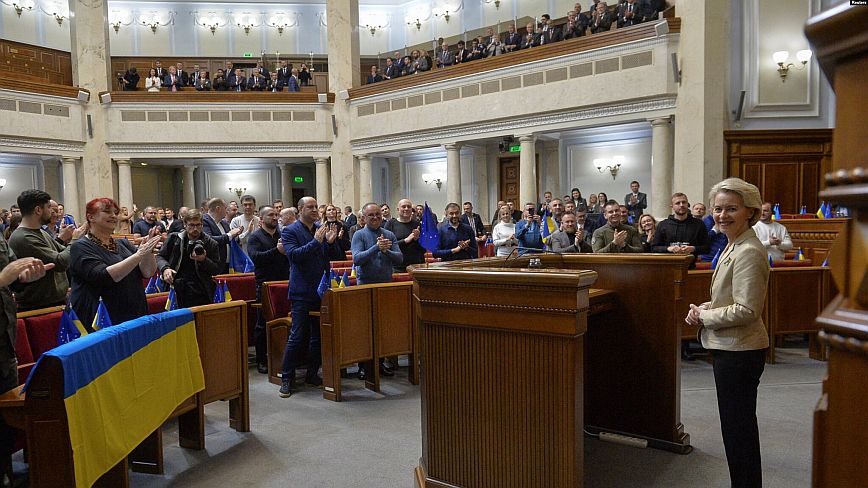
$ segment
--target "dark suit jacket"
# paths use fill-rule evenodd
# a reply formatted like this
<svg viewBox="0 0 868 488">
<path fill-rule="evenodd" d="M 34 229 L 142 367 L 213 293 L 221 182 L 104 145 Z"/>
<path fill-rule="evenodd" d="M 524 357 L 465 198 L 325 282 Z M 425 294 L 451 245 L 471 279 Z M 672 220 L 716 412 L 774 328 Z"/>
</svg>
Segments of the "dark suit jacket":
<svg viewBox="0 0 868 488">
<path fill-rule="evenodd" d="M 482 220 L 479 214 L 473 213 L 472 215 L 476 231 L 476 236 L 481 236 L 486 234 Z M 462 214 L 460 218 L 460 222 L 467 225 L 472 227 L 468 218 L 467 214 Z"/>
<path fill-rule="evenodd" d="M 539 40 L 536 34 L 529 34 L 525 33 L 522 40 L 521 49 L 526 49 L 532 47 L 539 46 Z"/>
<path fill-rule="evenodd" d="M 391 66 L 386 66 L 383 73 L 383 78 L 386 79 L 398 78 L 401 74 L 396 64 L 392 64 Z"/>
<path fill-rule="evenodd" d="M 628 210 L 628 214 L 633 216 L 634 223 L 638 223 L 637 221 L 643 212 L 647 207 L 647 197 L 645 193 L 639 192 L 637 198 L 637 202 L 635 205 L 631 205 L 630 202 L 631 193 L 626 194 L 624 199 L 624 203 Z"/>
<path fill-rule="evenodd" d="M 199 279 L 211 296 L 213 296 L 216 285 L 213 280 L 213 276 L 222 272 L 224 261 L 218 261 L 219 247 L 216 241 L 203 233 L 199 239 L 203 241 L 206 252 L 206 259 L 196 264 L 196 274 Z M 188 240 L 185 232 L 170 234 L 156 257 L 157 267 L 161 274 L 167 267 L 178 271 L 182 259 L 191 259 L 186 251 Z"/>
<path fill-rule="evenodd" d="M 187 86 L 189 83 L 189 73 L 185 71 L 181 70 L 177 72 L 178 79 L 179 77 L 183 86 Z"/>
<path fill-rule="evenodd" d="M 195 87 L 196 85 L 197 79 L 201 79 L 204 78 L 205 72 L 200 70 L 199 72 L 192 72 L 189 76 L 187 85 L 190 86 Z"/>
<path fill-rule="evenodd" d="M 367 84 L 370 84 L 383 81 L 383 79 L 381 75 L 377 74 L 378 75 L 368 75 L 367 80 Z"/>
<path fill-rule="evenodd" d="M 247 79 L 247 90 L 260 91 L 264 90 L 268 82 L 266 78 L 262 78 L 254 74 Z"/>
<path fill-rule="evenodd" d="M 447 50 L 447 51 L 443 52 L 441 51 L 437 59 L 438 65 L 443 66 L 450 66 L 456 63 L 456 58 L 454 54 Z"/>
<path fill-rule="evenodd" d="M 185 226 L 182 220 L 176 217 L 169 226 L 164 219 L 163 223 L 167 233 L 171 233 L 180 232 L 184 230 Z"/>
<path fill-rule="evenodd" d="M 620 28 L 641 24 L 644 20 L 645 10 L 642 4 L 638 0 L 632 4 L 632 18 L 625 17 L 631 4 L 625 3 L 619 4 L 617 18 L 617 26 Z"/>
<path fill-rule="evenodd" d="M 467 48 L 460 50 L 456 51 L 454 58 L 454 64 L 459 64 L 468 60 L 469 55 L 470 57 L 470 52 Z"/>
<path fill-rule="evenodd" d="M 347 228 L 349 228 L 356 225 L 358 220 L 355 214 L 351 213 L 350 215 L 344 217 L 344 222 Z"/>
<path fill-rule="evenodd" d="M 291 68 L 287 67 L 282 67 L 277 70 L 278 75 L 278 79 L 285 82 L 286 79 L 290 76 L 291 76 Z"/>
<path fill-rule="evenodd" d="M 162 80 L 162 87 L 170 91 L 173 84 L 176 86 L 177 90 L 181 90 L 184 85 L 182 81 L 181 77 L 176 74 L 174 78 L 174 84 L 172 81 L 172 75 L 168 72 Z"/>
<path fill-rule="evenodd" d="M 230 228 L 228 224 L 221 220 L 221 223 L 216 223 L 210 215 L 206 213 L 202 218 L 203 228 L 203 233 L 211 237 L 217 243 L 220 257 L 220 263 L 227 263 L 228 253 L 228 245 L 231 240 L 229 236 L 220 232 L 218 225 L 224 229 L 224 232 L 229 232 Z"/>
<path fill-rule="evenodd" d="M 522 36 L 517 32 L 511 34 L 507 34 L 503 44 L 508 45 L 513 45 L 515 46 L 514 50 L 521 49 L 522 43 Z"/>
<path fill-rule="evenodd" d="M 593 16 L 591 19 L 590 28 L 592 33 L 604 32 L 610 30 L 611 24 L 615 20 L 613 14 L 607 10 L 601 15 L 598 25 L 597 23 L 595 26 Z"/>
<path fill-rule="evenodd" d="M 276 92 L 283 91 L 285 85 L 283 80 L 273 80 L 269 79 L 266 87 L 266 91 L 272 92 Z"/>
<path fill-rule="evenodd" d="M 238 77 L 234 76 L 227 79 L 228 85 L 228 91 L 240 91 L 245 91 L 246 84 L 247 80 L 244 76 Z"/>
<path fill-rule="evenodd" d="M 554 26 L 549 26 L 548 30 L 543 33 L 546 37 L 545 44 L 562 41 L 563 40 L 562 29 Z"/>
</svg>

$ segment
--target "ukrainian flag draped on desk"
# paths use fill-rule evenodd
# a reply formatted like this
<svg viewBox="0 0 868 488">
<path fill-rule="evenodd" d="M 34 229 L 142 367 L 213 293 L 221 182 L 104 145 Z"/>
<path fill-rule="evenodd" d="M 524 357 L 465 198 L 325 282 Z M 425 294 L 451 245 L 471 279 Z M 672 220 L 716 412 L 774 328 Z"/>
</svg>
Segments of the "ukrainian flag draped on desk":
<svg viewBox="0 0 868 488">
<path fill-rule="evenodd" d="M 187 308 L 159 314 L 146 316 L 95 332 L 45 352 L 31 373 L 31 379 L 39 370 L 39 365 L 45 357 L 57 358 L 62 365 L 64 378 L 64 402 L 68 420 L 77 487 L 90 487 L 97 479 L 120 461 L 168 418 L 177 406 L 197 392 L 204 389 L 204 375 L 200 360 L 193 313 Z"/>
</svg>

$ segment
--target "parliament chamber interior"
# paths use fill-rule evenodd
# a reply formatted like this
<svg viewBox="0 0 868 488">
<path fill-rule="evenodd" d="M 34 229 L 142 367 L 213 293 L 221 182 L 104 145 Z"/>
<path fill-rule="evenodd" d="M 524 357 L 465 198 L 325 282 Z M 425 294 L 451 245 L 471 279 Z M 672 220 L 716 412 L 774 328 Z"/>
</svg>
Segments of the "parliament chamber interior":
<svg viewBox="0 0 868 488">
<path fill-rule="evenodd" d="M 0 0 L 0 318 L 7 331 L 0 346 L 0 487 L 194 487 L 199 486 L 404 488 L 719 487 L 868 487 L 868 275 L 868 148 L 864 143 L 865 104 L 856 102 L 868 85 L 868 5 L 842 0 L 461 0 L 135 1 Z"/>
</svg>

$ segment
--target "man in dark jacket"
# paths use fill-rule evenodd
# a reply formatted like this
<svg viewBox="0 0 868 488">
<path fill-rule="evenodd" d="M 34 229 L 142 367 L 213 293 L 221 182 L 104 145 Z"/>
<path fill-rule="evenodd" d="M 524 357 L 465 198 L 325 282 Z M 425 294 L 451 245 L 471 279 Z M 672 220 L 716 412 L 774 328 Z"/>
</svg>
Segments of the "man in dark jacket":
<svg viewBox="0 0 868 488">
<path fill-rule="evenodd" d="M 266 206 L 259 211 L 260 223 L 260 228 L 250 234 L 247 243 L 247 252 L 254 264 L 257 295 L 257 302 L 262 302 L 262 284 L 267 281 L 274 281 L 287 280 L 289 276 L 289 268 L 283 245 L 280 241 L 280 234 L 278 230 L 278 214 L 275 208 Z M 267 374 L 267 346 L 265 324 L 265 319 L 261 307 L 258 313 L 254 334 L 257 368 L 260 373 Z"/>
<path fill-rule="evenodd" d="M 217 242 L 202 232 L 203 219 L 198 209 L 189 209 L 184 219 L 185 231 L 177 233 L 170 234 L 156 258 L 157 266 L 164 281 L 174 286 L 179 308 L 211 304 L 216 287 L 213 277 L 220 272 L 222 262 L 218 259 L 220 255 Z M 195 249 L 197 244 L 201 244 L 202 250 Z"/>
<path fill-rule="evenodd" d="M 284 228 L 281 233 L 281 240 L 290 265 L 289 294 L 291 305 L 292 328 L 288 336 L 282 364 L 282 384 L 278 394 L 284 398 L 291 396 L 294 385 L 295 370 L 303 345 L 308 341 L 308 355 L 309 361 L 305 383 L 315 386 L 323 385 L 318 373 L 321 363 L 320 330 L 318 317 L 310 316 L 310 312 L 319 311 L 321 300 L 317 290 L 318 286 L 329 266 L 326 251 L 327 242 L 336 240 L 337 233 L 333 227 L 318 225 L 319 212 L 316 200 L 312 197 L 304 197 L 298 202 L 299 216 L 296 222 Z"/>
<path fill-rule="evenodd" d="M 219 198 L 212 198 L 207 203 L 208 213 L 202 216 L 203 232 L 217 242 L 219 253 L 219 262 L 222 263 L 221 268 L 218 274 L 226 274 L 229 270 L 229 258 L 228 254 L 229 242 L 240 234 L 243 229 L 240 228 L 230 229 L 229 223 L 225 221 L 226 213 L 226 205 L 224 200 Z"/>
<path fill-rule="evenodd" d="M 674 193 L 671 199 L 673 214 L 658 224 L 654 236 L 654 240 L 652 244 L 652 252 L 662 253 L 691 254 L 697 257 L 702 254 L 707 254 L 709 249 L 708 240 L 708 232 L 704 224 L 701 220 L 692 217 L 688 200 L 686 195 L 682 193 Z"/>
</svg>

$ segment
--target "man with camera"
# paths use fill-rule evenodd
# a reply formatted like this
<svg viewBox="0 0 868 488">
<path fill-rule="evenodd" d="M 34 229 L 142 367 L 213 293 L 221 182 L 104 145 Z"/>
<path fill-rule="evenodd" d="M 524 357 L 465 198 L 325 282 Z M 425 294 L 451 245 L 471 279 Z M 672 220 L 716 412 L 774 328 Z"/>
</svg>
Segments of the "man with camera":
<svg viewBox="0 0 868 488">
<path fill-rule="evenodd" d="M 542 224 L 540 215 L 536 214 L 535 208 L 535 204 L 528 202 L 525 206 L 525 213 L 524 218 L 516 223 L 515 234 L 520 248 L 537 249 L 543 250 L 545 248 L 542 240 L 541 227 Z"/>
<path fill-rule="evenodd" d="M 219 273 L 222 265 L 217 242 L 203 232 L 202 216 L 198 209 L 189 209 L 184 219 L 185 228 L 182 232 L 170 234 L 156 258 L 158 268 L 164 281 L 174 286 L 179 308 L 210 304 L 216 287 L 213 276 Z"/>
</svg>

